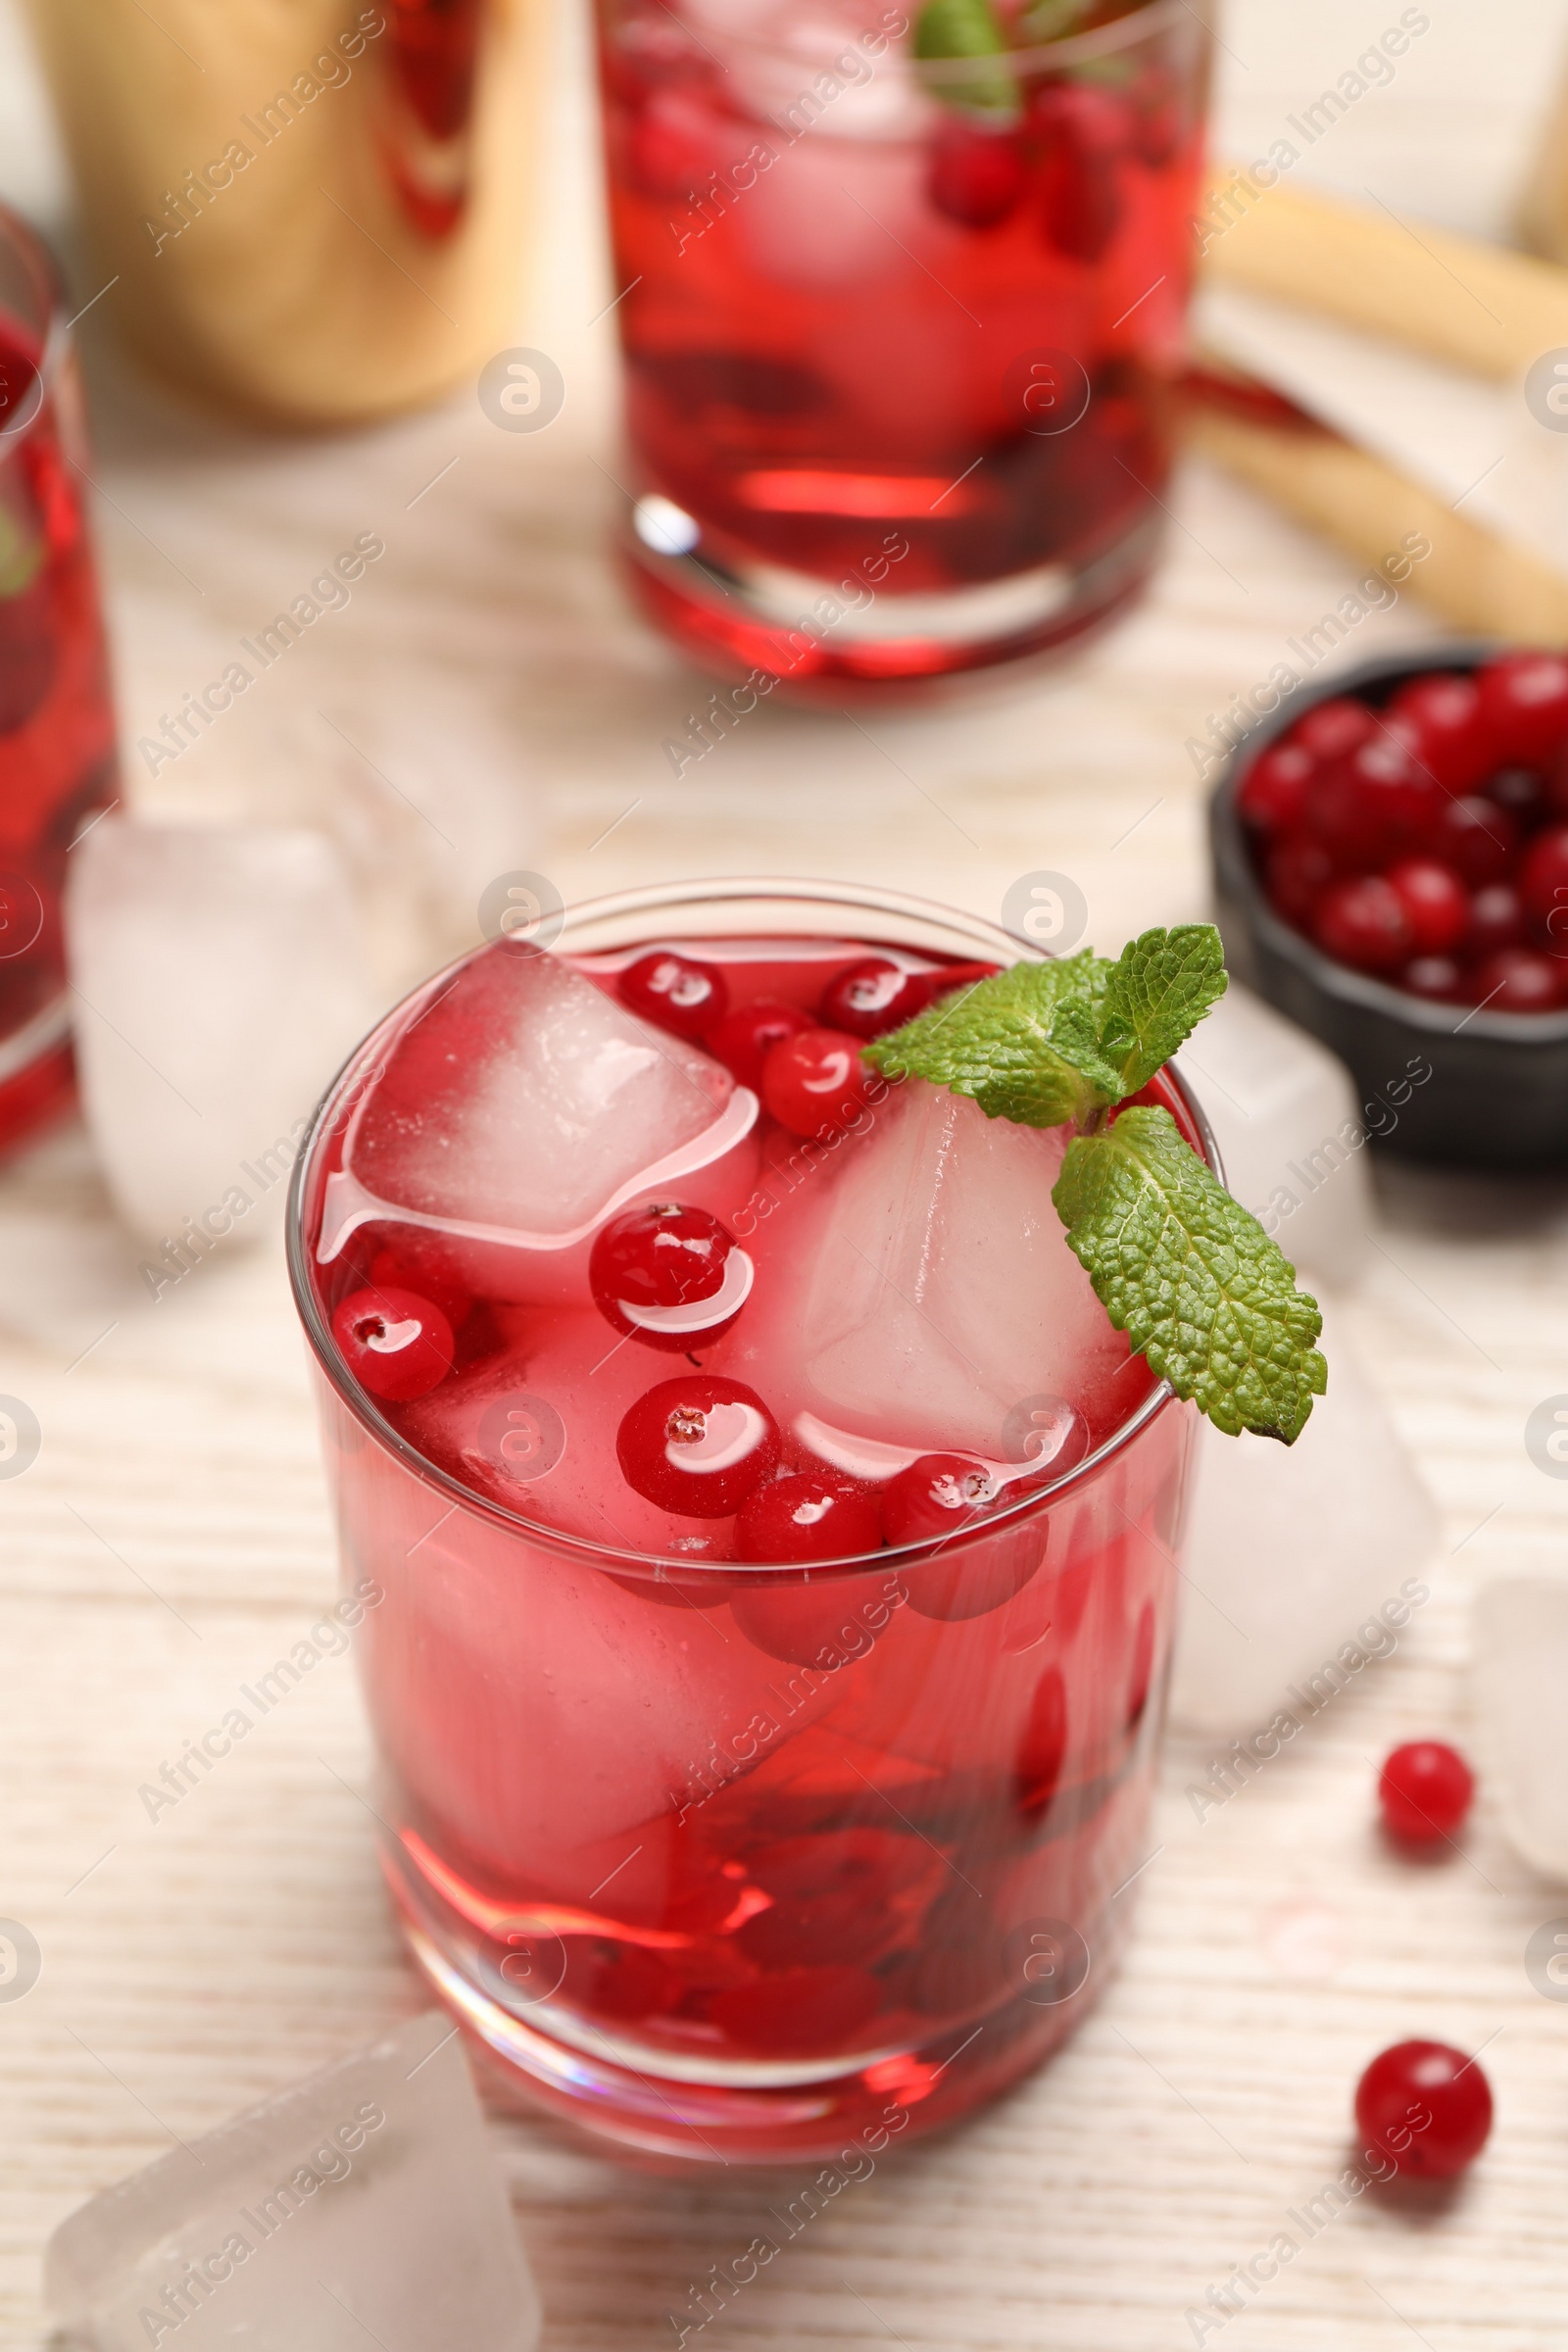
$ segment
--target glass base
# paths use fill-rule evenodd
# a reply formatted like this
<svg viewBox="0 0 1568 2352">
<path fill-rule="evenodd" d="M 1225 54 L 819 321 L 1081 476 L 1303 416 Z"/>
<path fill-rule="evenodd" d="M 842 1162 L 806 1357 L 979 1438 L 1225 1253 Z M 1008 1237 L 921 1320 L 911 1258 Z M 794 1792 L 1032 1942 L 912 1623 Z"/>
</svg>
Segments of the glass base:
<svg viewBox="0 0 1568 2352">
<path fill-rule="evenodd" d="M 997 579 L 919 594 L 876 593 L 849 603 L 835 582 L 760 562 L 716 561 L 700 540 L 684 554 L 649 544 L 643 510 L 668 504 L 649 498 L 630 507 L 622 545 L 633 590 L 652 618 L 702 668 L 732 683 L 760 672 L 791 700 L 837 707 L 848 691 L 881 701 L 975 681 L 985 673 L 1027 674 L 1068 651 L 1118 614 L 1145 585 L 1159 548 L 1160 517 L 1147 517 L 1091 562 L 1051 564 Z M 756 705 L 737 703 L 702 718 L 718 736 Z M 670 527 L 661 512 L 654 517 L 659 532 Z"/>
<path fill-rule="evenodd" d="M 589 2135 L 665 2167 L 837 2162 L 852 2172 L 903 2138 L 919 2137 L 956 2123 L 1039 2066 L 1081 2025 L 1113 1969 L 1126 1920 L 1106 1920 L 1093 1938 L 1095 1968 L 1071 1998 L 1048 2003 L 1015 1997 L 980 2018 L 945 2030 L 927 2045 L 825 2062 L 821 2068 L 711 2069 L 703 2080 L 685 2063 L 677 2070 L 577 2015 L 553 2018 L 548 2000 L 513 2002 L 479 1980 L 485 1975 L 437 1895 L 421 1886 L 405 1854 L 383 1843 L 382 1861 L 412 1957 L 437 1997 L 464 2029 L 487 2094 L 497 2106 L 525 2114 L 546 2110 Z M 759 2082 L 757 2074 L 792 2079 Z"/>
</svg>

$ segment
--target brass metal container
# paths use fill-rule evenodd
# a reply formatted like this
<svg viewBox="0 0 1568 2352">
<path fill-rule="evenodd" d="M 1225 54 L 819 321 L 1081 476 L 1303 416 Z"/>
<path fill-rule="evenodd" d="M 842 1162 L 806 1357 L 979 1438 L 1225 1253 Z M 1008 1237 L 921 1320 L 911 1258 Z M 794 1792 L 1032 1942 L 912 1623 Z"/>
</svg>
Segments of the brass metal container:
<svg viewBox="0 0 1568 2352">
<path fill-rule="evenodd" d="M 88 237 L 123 336 L 165 381 L 262 421 L 292 428 L 344 425 L 418 406 L 474 372 L 509 339 L 521 296 L 520 266 L 543 61 L 539 0 L 161 0 L 154 15 L 131 0 L 26 0 L 73 161 Z"/>
</svg>

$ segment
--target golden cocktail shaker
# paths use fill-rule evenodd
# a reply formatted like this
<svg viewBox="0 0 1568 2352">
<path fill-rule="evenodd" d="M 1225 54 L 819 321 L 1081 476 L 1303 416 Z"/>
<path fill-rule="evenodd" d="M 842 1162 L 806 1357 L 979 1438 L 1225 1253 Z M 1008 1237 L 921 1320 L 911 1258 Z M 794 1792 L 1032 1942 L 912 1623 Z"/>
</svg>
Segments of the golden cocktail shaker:
<svg viewBox="0 0 1568 2352">
<path fill-rule="evenodd" d="M 88 236 L 124 338 L 162 378 L 273 424 L 343 425 L 419 405 L 472 374 L 511 337 L 521 294 L 520 262 L 542 73 L 543 11 L 536 0 L 162 0 L 151 13 L 132 0 L 26 0 L 75 172 Z"/>
</svg>

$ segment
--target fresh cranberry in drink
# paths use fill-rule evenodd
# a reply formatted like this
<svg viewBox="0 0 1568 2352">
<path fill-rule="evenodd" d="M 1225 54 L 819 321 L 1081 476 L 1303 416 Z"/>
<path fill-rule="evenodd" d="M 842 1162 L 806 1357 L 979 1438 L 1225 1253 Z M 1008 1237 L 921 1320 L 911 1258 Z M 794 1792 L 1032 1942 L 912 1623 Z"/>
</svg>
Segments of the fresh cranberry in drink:
<svg viewBox="0 0 1568 2352">
<path fill-rule="evenodd" d="M 1420 1740 L 1397 1746 L 1386 1758 L 1378 1787 L 1384 1822 L 1391 1835 L 1411 1844 L 1437 1844 L 1451 1840 L 1467 1818 L 1474 1792 L 1474 1777 L 1462 1756 L 1448 1743 Z"/>
<path fill-rule="evenodd" d="M 624 1479 L 635 1491 L 670 1513 L 704 1519 L 733 1517 L 756 1486 L 778 1462 L 779 1435 L 776 1423 L 758 1393 L 733 1379 L 696 1375 L 670 1380 L 647 1392 L 622 1419 L 614 1446 Z"/>
<path fill-rule="evenodd" d="M 872 957 L 837 976 L 824 992 L 818 1009 L 822 1027 L 869 1040 L 894 1030 L 926 1008 L 933 994 L 933 975 L 906 971 L 886 958 Z"/>
<path fill-rule="evenodd" d="M 1434 2040 L 1409 2040 L 1385 2049 L 1364 2071 L 1355 2093 L 1355 2121 L 1368 2145 L 1387 2155 L 1400 2176 L 1434 2180 L 1451 2179 L 1466 2169 L 1480 2153 L 1490 2135 L 1494 2111 L 1490 2084 L 1475 2057 Z"/>
<path fill-rule="evenodd" d="M 1006 219 L 1022 202 L 1028 182 L 1027 164 L 1020 139 L 1009 127 L 989 125 L 956 116 L 939 128 L 932 145 L 927 192 L 935 211 L 971 229 L 987 229 Z"/>
<path fill-rule="evenodd" d="M 860 1039 L 846 1032 L 813 1027 L 774 1048 L 763 1065 L 762 1096 L 770 1115 L 796 1136 L 810 1137 L 853 1123 L 867 1102 L 870 1078 L 859 1056 Z"/>
<path fill-rule="evenodd" d="M 669 951 L 659 951 L 636 959 L 619 977 L 619 995 L 630 1009 L 682 1037 L 697 1039 L 722 1022 L 728 1006 L 728 991 L 722 975 L 707 964 Z"/>
<path fill-rule="evenodd" d="M 763 1066 L 772 1048 L 813 1026 L 810 1016 L 798 1006 L 761 1001 L 734 1009 L 705 1040 L 710 1053 L 730 1070 L 739 1082 L 755 1091 L 760 1088 Z"/>
<path fill-rule="evenodd" d="M 1114 92 L 1090 81 L 1063 80 L 1051 83 L 1037 93 L 1029 117 L 1029 131 L 1041 150 L 1041 226 L 1049 245 L 1081 264 L 1101 261 L 1117 234 L 1123 216 L 1122 164 L 1133 142 L 1133 127 L 1124 105 Z"/>
<path fill-rule="evenodd" d="M 735 1537 L 737 1556 L 747 1561 L 806 1563 L 850 1557 L 876 1550 L 882 1542 L 882 1526 L 875 1495 L 847 1480 L 806 1471 L 754 1488 L 737 1514 Z"/>
<path fill-rule="evenodd" d="M 950 1537 L 972 1524 L 994 1506 L 1004 1490 L 995 1471 L 972 1459 L 955 1454 L 933 1454 L 920 1457 L 889 1481 L 882 1500 L 882 1530 L 888 1544 L 899 1544 Z"/>
<path fill-rule="evenodd" d="M 753 1271 L 750 1256 L 736 1248 L 733 1236 L 710 1211 L 659 1201 L 610 1220 L 595 1239 L 589 1259 L 589 1285 L 598 1307 L 613 1329 L 647 1346 L 670 1351 L 687 1351 L 713 1344 L 732 1326 L 750 1293 Z"/>
<path fill-rule="evenodd" d="M 357 1291 L 339 1304 L 333 1316 L 333 1332 L 348 1367 L 368 1394 L 382 1400 L 407 1403 L 430 1394 L 451 1372 L 455 1353 L 454 1334 L 446 1317 L 432 1302 L 413 1293 L 392 1287 Z"/>
</svg>

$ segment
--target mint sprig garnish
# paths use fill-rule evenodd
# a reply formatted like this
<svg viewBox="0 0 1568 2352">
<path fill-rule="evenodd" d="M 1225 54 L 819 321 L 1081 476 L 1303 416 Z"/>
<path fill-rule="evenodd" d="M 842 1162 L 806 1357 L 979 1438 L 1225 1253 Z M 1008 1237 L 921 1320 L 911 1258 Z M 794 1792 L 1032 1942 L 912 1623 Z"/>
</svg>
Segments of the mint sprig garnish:
<svg viewBox="0 0 1568 2352">
<path fill-rule="evenodd" d="M 1209 924 L 1145 932 L 1113 962 L 1085 951 L 1061 960 L 1016 965 L 943 1002 L 864 1051 L 887 1077 L 919 1077 L 972 1098 L 988 1115 L 1038 1127 L 1075 1126 L 1052 1200 L 1109 1320 L 1171 1387 L 1230 1435 L 1246 1430 L 1293 1444 L 1326 1386 L 1327 1366 L 1315 1346 L 1322 1324 L 1316 1302 L 1296 1288 L 1295 1269 L 1250 1212 L 1227 1194 L 1161 1106 L 1133 1105 L 1111 1119 L 1116 1106 L 1144 1089 L 1221 996 L 1227 984 L 1218 933 Z"/>
<path fill-rule="evenodd" d="M 926 0 L 915 22 L 913 55 L 923 61 L 981 60 L 1005 57 L 1007 44 L 990 0 Z M 1017 82 L 1009 66 L 999 63 L 994 69 L 978 70 L 973 76 L 942 88 L 938 94 L 950 103 L 990 111 L 1015 111 L 1020 103 Z"/>
</svg>

